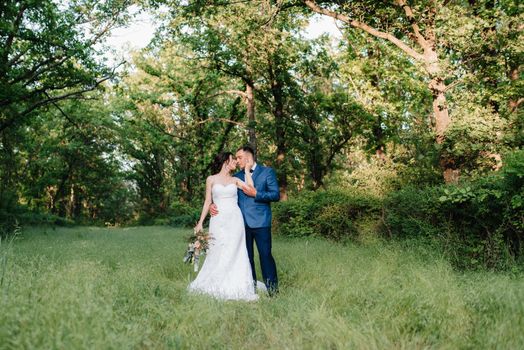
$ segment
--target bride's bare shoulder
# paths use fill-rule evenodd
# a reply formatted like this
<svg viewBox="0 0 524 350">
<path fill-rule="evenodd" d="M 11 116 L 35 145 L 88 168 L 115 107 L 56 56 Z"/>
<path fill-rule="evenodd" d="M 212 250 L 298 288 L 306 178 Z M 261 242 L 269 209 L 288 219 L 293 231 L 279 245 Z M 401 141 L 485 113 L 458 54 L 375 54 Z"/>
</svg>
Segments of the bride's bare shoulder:
<svg viewBox="0 0 524 350">
<path fill-rule="evenodd" d="M 211 184 L 209 185 L 213 184 L 215 177 L 214 175 L 211 175 L 207 177 L 206 180 L 206 184 Z"/>
</svg>

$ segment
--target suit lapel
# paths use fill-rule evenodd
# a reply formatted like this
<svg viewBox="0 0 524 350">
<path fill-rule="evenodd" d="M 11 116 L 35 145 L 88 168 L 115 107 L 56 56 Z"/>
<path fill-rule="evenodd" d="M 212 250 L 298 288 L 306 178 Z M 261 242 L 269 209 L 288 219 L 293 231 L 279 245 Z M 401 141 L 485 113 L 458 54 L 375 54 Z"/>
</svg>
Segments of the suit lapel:
<svg viewBox="0 0 524 350">
<path fill-rule="evenodd" d="M 245 181 L 245 174 L 244 170 L 242 170 L 240 171 L 234 175 L 236 177 L 243 181 Z"/>
</svg>

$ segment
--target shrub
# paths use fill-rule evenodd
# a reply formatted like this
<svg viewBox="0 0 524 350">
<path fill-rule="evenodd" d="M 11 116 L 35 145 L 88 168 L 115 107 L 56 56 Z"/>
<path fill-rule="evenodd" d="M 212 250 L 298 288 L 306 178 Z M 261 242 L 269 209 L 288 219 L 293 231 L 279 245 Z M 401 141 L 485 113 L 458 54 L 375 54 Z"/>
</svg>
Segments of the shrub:
<svg viewBox="0 0 524 350">
<path fill-rule="evenodd" d="M 508 238 L 511 240 L 513 250 L 518 253 L 523 250 L 522 243 L 524 239 L 524 149 L 511 154 L 506 157 L 504 166 L 502 171 L 503 175 L 503 191 L 508 194 L 508 204 L 504 209 L 503 216 L 509 232 Z"/>
<path fill-rule="evenodd" d="M 398 174 L 400 165 L 395 163 L 390 159 L 381 160 L 374 157 L 369 158 L 366 154 L 359 152 L 354 152 L 351 157 L 352 163 L 351 168 L 333 172 L 329 177 L 328 183 L 336 189 L 340 189 L 341 184 L 352 192 L 357 188 L 361 191 L 370 194 L 375 197 L 380 197 L 394 190 L 398 189 L 401 184 L 401 180 Z"/>
<path fill-rule="evenodd" d="M 20 212 L 20 208 L 18 204 L 18 199 L 15 191 L 11 190 L 5 191 L 0 191 L 0 239 L 5 238 L 10 235 L 14 232 L 17 225 L 18 218 L 17 217 L 18 212 Z"/>
<path fill-rule="evenodd" d="M 428 187 L 423 190 L 411 186 L 407 186 L 401 190 L 392 193 L 386 197 L 383 204 L 385 216 L 385 223 L 388 229 L 388 232 L 392 232 L 395 236 L 405 238 L 409 237 L 432 236 L 437 235 L 439 231 L 438 224 L 444 220 L 444 215 L 440 212 L 437 199 L 441 193 L 440 187 Z"/>
<path fill-rule="evenodd" d="M 355 239 L 358 235 L 357 221 L 365 217 L 374 216 L 378 217 L 380 210 L 380 203 L 376 198 L 365 195 L 354 190 L 335 190 L 311 192 L 304 192 L 293 199 L 277 203 L 274 207 L 274 216 L 275 230 L 278 234 L 292 236 L 302 236 L 317 235 L 336 240 L 347 238 Z"/>
<path fill-rule="evenodd" d="M 171 205 L 169 217 L 167 221 L 168 225 L 179 227 L 193 227 L 199 219 L 201 210 L 201 208 L 197 208 L 189 204 L 179 202 L 175 202 Z"/>
<path fill-rule="evenodd" d="M 0 210 L 0 237 L 5 238 L 14 233 L 18 225 L 25 226 L 49 225 L 66 226 L 71 226 L 76 223 L 72 220 L 47 213 L 43 213 L 36 211 L 31 211 L 23 206 L 16 206 L 9 209 L 9 211 L 5 210 Z"/>
<path fill-rule="evenodd" d="M 520 151 L 508 156 L 503 170 L 499 173 L 454 185 L 442 185 L 422 189 L 407 187 L 388 196 L 384 202 L 384 222 L 388 233 L 400 238 L 413 237 L 428 237 L 439 241 L 447 254 L 456 266 L 464 268 L 484 267 L 502 269 L 511 264 L 514 258 L 520 256 L 523 237 L 524 207 L 522 202 L 524 182 L 524 152 Z"/>
<path fill-rule="evenodd" d="M 9 236 L 14 232 L 18 222 L 16 216 L 10 213 L 8 213 L 4 211 L 0 211 L 0 240 L 5 238 Z"/>
<path fill-rule="evenodd" d="M 313 217 L 311 209 L 314 195 L 313 192 L 303 192 L 301 195 L 287 201 L 278 202 L 273 205 L 273 219 L 276 233 L 289 236 L 299 237 L 308 236 L 314 234 L 314 230 L 312 224 Z"/>
</svg>

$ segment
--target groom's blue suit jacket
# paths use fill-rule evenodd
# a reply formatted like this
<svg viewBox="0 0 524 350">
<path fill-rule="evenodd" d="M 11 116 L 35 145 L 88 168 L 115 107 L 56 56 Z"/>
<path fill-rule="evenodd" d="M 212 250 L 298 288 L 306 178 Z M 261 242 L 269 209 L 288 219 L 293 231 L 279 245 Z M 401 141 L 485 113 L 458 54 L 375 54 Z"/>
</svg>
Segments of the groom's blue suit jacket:
<svg viewBox="0 0 524 350">
<path fill-rule="evenodd" d="M 274 202 L 279 201 L 280 197 L 279 186 L 275 172 L 272 168 L 262 166 L 258 163 L 252 175 L 257 194 L 255 198 L 248 196 L 241 190 L 238 191 L 238 203 L 243 215 L 245 224 L 251 228 L 271 227 L 272 216 L 270 202 Z M 242 170 L 234 175 L 245 182 L 245 172 Z"/>
</svg>

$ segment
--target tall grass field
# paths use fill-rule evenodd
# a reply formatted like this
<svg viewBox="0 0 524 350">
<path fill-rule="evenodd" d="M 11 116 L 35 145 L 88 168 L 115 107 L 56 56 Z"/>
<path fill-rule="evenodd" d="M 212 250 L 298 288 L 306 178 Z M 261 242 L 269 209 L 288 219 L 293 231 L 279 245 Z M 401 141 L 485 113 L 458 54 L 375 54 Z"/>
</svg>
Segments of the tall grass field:
<svg viewBox="0 0 524 350">
<path fill-rule="evenodd" d="M 457 272 L 435 251 L 418 244 L 383 243 L 339 244 L 319 239 L 294 239 L 275 236 L 273 248 L 280 279 L 280 295 L 275 298 L 263 297 L 257 302 L 220 301 L 187 293 L 186 286 L 194 276 L 191 267 L 182 263 L 188 230 L 162 227 L 110 228 L 77 227 L 55 229 L 38 227 L 25 229 L 13 243 L 2 242 L 0 249 L 0 349 L 394 349 L 524 349 L 524 277 L 521 273 Z"/>
</svg>

